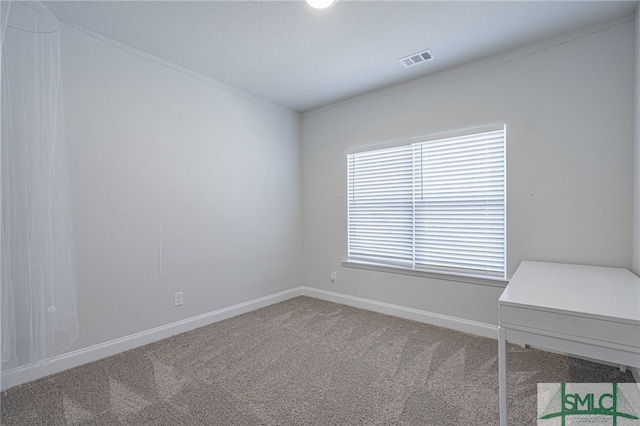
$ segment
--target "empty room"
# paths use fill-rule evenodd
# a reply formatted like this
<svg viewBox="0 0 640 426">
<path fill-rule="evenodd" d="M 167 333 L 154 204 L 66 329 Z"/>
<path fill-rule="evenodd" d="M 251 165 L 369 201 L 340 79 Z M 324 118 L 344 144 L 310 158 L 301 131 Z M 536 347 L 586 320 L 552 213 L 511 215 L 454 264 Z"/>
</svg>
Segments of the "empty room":
<svg viewBox="0 0 640 426">
<path fill-rule="evenodd" d="M 1 81 L 0 409 L 2 425 L 568 425 L 573 424 L 640 425 L 640 30 L 637 1 L 397 1 L 313 0 L 270 1 L 11 1 L 0 1 Z"/>
</svg>

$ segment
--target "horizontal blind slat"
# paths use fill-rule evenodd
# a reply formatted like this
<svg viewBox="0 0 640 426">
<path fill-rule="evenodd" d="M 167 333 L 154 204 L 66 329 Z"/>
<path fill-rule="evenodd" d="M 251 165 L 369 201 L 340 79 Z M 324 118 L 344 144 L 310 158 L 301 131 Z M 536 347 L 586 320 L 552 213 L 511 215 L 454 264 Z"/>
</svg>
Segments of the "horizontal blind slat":
<svg viewBox="0 0 640 426">
<path fill-rule="evenodd" d="M 385 264 L 394 264 L 411 261 L 413 257 L 413 156 L 411 147 L 404 146 L 348 155 L 348 254 L 350 258 L 360 258 L 370 262 L 379 262 Z"/>
<path fill-rule="evenodd" d="M 505 130 L 494 131 L 433 140 L 402 146 L 351 154 L 347 155 L 348 189 L 348 259 L 391 265 L 403 265 L 418 269 L 485 276 L 504 277 L 506 253 L 505 240 Z"/>
</svg>

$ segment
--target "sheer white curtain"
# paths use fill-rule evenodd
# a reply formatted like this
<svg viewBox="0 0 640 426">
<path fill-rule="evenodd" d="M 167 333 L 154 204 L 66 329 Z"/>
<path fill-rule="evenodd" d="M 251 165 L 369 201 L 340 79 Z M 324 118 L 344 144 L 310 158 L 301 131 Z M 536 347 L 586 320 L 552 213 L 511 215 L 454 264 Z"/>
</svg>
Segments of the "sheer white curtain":
<svg viewBox="0 0 640 426">
<path fill-rule="evenodd" d="M 45 6 L 37 2 L 10 2 L 0 1 L 2 23 L 1 92 L 1 248 L 1 302 L 0 306 L 2 371 L 42 362 L 65 351 L 77 338 L 79 334 L 68 191 L 62 91 L 60 69 L 60 23 Z M 3 388 L 12 385 L 3 380 Z"/>
</svg>

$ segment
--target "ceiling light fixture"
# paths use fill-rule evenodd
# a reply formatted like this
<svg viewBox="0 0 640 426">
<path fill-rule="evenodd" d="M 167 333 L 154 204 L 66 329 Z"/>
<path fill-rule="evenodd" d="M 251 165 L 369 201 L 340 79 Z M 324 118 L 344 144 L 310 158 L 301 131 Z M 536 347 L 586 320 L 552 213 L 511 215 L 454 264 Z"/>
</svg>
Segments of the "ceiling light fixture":
<svg viewBox="0 0 640 426">
<path fill-rule="evenodd" d="M 318 9 L 324 9 L 329 7 L 334 4 L 334 0 L 306 0 L 307 3 L 312 7 Z"/>
</svg>

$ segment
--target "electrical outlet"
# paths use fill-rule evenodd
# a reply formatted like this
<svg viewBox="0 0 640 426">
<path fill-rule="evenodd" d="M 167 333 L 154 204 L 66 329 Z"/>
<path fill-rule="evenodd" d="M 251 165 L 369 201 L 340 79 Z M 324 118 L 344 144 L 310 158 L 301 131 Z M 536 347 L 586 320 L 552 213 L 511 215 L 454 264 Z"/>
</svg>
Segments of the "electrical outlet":
<svg viewBox="0 0 640 426">
<path fill-rule="evenodd" d="M 331 271 L 330 276 L 331 282 L 335 283 L 337 280 L 336 272 L 335 271 Z"/>
<path fill-rule="evenodd" d="M 183 292 L 175 292 L 174 295 L 174 307 L 179 306 L 183 304 Z"/>
</svg>

